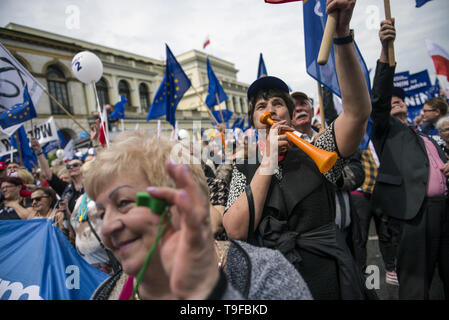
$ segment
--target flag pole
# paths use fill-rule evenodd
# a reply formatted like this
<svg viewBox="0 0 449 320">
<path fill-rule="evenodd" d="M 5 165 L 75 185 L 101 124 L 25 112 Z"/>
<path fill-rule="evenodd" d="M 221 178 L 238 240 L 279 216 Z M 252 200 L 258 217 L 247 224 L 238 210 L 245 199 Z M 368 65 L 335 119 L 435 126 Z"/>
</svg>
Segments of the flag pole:
<svg viewBox="0 0 449 320">
<path fill-rule="evenodd" d="M 197 91 L 195 87 L 192 84 L 191 87 L 194 91 L 194 92 L 199 98 L 203 106 L 205 106 L 208 111 L 211 118 L 216 124 L 218 126 L 219 123 L 218 122 L 215 117 L 212 113 L 207 105 L 206 106 L 201 96 Z"/>
<path fill-rule="evenodd" d="M 319 82 L 317 82 L 318 90 L 318 94 L 319 106 L 321 122 L 321 127 L 324 129 L 326 129 L 326 124 L 325 119 L 324 108 L 323 103 L 322 90 L 321 86 Z"/>
<path fill-rule="evenodd" d="M 19 157 L 20 165 L 23 166 L 23 160 L 21 152 L 20 140 L 18 136 L 18 133 L 16 133 L 15 136 L 17 142 Z"/>
<path fill-rule="evenodd" d="M 389 41 L 388 44 L 388 51 L 389 65 L 390 67 L 394 67 L 395 65 L 395 56 L 394 45 L 393 41 Z M 390 0 L 384 0 L 384 5 L 385 15 L 387 20 L 391 20 L 391 11 Z"/>
<path fill-rule="evenodd" d="M 334 34 L 336 30 L 337 20 L 337 13 L 334 12 L 330 14 L 329 13 L 325 28 L 317 60 L 318 65 L 323 65 L 327 64 L 332 47 Z"/>
<path fill-rule="evenodd" d="M 94 93 L 96 100 L 97 107 L 100 111 L 100 122 L 101 120 L 100 131 L 104 121 L 106 127 L 103 128 L 103 129 L 105 136 L 107 148 L 109 148 L 109 136 L 108 125 L 107 112 L 106 115 L 106 119 L 103 119 L 103 116 L 102 116 L 104 109 L 102 110 L 100 106 L 99 100 L 95 84 L 96 83 L 92 82 L 92 86 L 94 91 Z"/>
<path fill-rule="evenodd" d="M 86 132 L 90 132 L 84 128 L 67 110 L 46 90 L 44 90 L 44 91 L 54 103 L 66 113 L 81 129 Z"/>
<path fill-rule="evenodd" d="M 220 101 L 219 103 L 219 98 L 218 93 L 216 93 L 217 105 L 219 108 L 220 113 L 223 125 L 225 123 L 222 111 Z"/>
</svg>

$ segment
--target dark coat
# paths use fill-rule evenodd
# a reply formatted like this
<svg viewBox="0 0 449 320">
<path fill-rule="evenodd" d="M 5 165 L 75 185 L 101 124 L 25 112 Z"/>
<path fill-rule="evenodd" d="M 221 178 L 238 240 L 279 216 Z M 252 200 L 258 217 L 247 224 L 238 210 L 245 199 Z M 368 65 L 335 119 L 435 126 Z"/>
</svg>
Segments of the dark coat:
<svg viewBox="0 0 449 320">
<path fill-rule="evenodd" d="M 411 220 L 416 216 L 421 207 L 427 192 L 429 169 L 429 162 L 424 142 L 418 133 L 394 117 L 390 115 L 394 72 L 396 67 L 391 67 L 386 63 L 378 62 L 372 90 L 372 110 L 373 130 L 371 138 L 380 162 L 376 184 L 372 196 L 372 204 L 374 211 L 378 214 L 384 214 L 391 217 L 403 220 Z M 443 152 L 433 140 L 429 138 L 435 145 L 443 162 L 447 161 Z"/>
</svg>

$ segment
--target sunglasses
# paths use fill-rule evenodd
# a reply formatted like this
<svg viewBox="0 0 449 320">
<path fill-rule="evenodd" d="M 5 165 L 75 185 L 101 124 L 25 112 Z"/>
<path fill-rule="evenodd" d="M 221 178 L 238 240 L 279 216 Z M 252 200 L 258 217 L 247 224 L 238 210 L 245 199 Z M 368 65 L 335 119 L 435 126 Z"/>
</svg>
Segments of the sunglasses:
<svg viewBox="0 0 449 320">
<path fill-rule="evenodd" d="M 76 164 L 68 165 L 70 164 L 66 165 L 66 168 L 70 170 L 72 168 L 77 168 L 81 166 L 81 164 L 79 163 L 74 163 Z"/>
<path fill-rule="evenodd" d="M 38 201 L 36 202 L 40 202 L 42 199 L 43 198 L 50 198 L 47 196 L 43 196 L 39 197 L 31 198 L 31 202 Z"/>
</svg>

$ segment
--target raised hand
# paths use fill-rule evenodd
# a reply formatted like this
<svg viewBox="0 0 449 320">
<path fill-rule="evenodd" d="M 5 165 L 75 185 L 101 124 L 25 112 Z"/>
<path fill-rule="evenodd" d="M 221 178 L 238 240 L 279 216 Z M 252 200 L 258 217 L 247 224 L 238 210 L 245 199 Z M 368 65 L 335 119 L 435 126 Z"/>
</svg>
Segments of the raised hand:
<svg viewBox="0 0 449 320">
<path fill-rule="evenodd" d="M 326 9 L 326 13 L 330 14 L 337 11 L 336 17 L 337 21 L 336 32 L 335 37 L 344 37 L 349 35 L 350 29 L 349 27 L 353 12 L 356 2 L 355 0 L 327 0 Z"/>
<path fill-rule="evenodd" d="M 161 242 L 161 258 L 164 268 L 169 276 L 171 293 L 180 299 L 206 299 L 218 281 L 219 275 L 214 249 L 214 241 L 210 222 L 208 198 L 195 181 L 186 165 L 175 165 L 169 162 L 166 166 L 166 171 L 175 182 L 177 189 L 162 187 L 157 188 L 149 187 L 148 192 L 153 196 L 173 204 L 171 210 L 177 213 L 172 221 L 172 225 L 167 231 Z"/>
</svg>

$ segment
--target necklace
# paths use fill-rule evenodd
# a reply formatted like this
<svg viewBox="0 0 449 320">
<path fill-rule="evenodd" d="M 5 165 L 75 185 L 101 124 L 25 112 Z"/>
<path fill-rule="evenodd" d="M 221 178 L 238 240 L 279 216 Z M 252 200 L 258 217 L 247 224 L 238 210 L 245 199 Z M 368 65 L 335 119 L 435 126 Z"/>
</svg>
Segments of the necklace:
<svg viewBox="0 0 449 320">
<path fill-rule="evenodd" d="M 215 246 L 217 253 L 218 258 L 219 256 L 218 266 L 220 269 L 224 269 L 226 261 L 227 254 L 229 249 L 230 245 L 229 241 L 226 241 L 220 242 L 216 240 L 214 240 Z"/>
</svg>

